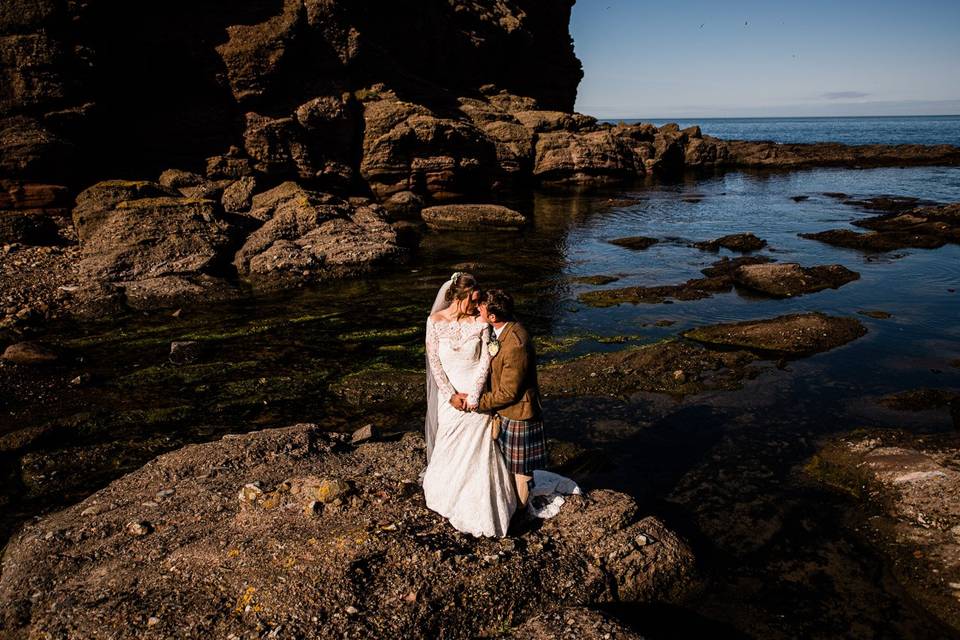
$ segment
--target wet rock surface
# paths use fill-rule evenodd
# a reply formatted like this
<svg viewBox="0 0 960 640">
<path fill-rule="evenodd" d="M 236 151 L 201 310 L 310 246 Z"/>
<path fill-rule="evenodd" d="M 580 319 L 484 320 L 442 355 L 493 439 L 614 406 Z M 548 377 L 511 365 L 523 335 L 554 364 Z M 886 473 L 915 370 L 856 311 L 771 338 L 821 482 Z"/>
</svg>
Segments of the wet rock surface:
<svg viewBox="0 0 960 640">
<path fill-rule="evenodd" d="M 796 263 L 778 263 L 774 264 L 741 265 L 734 273 L 734 281 L 738 285 L 772 297 L 789 297 L 816 292 L 830 288 L 836 289 L 859 278 L 859 274 L 839 265 L 830 265 L 810 267 L 802 267 Z"/>
<path fill-rule="evenodd" d="M 757 356 L 747 351 L 717 351 L 681 341 L 667 341 L 607 354 L 597 354 L 541 368 L 540 379 L 542 389 L 547 396 L 599 395 L 607 397 L 626 398 L 639 392 L 657 392 L 680 396 L 699 393 L 708 390 L 736 388 L 742 380 L 760 371 L 747 369 L 747 365 L 757 360 Z"/>
<path fill-rule="evenodd" d="M 505 206 L 495 205 L 467 204 L 430 206 L 420 211 L 424 222 L 431 228 L 439 230 L 467 230 L 471 231 L 494 230 L 519 230 L 527 224 L 527 218 L 518 212 Z"/>
<path fill-rule="evenodd" d="M 960 244 L 960 205 L 954 204 L 935 207 L 923 207 L 902 212 L 902 208 L 890 206 L 895 212 L 861 220 L 853 221 L 854 225 L 871 230 L 863 233 L 847 229 L 835 229 L 800 235 L 805 238 L 816 240 L 837 246 L 872 252 L 884 252 L 904 248 L 921 248 L 928 249 L 939 248 L 949 243 Z"/>
<path fill-rule="evenodd" d="M 803 267 L 795 263 L 772 263 L 773 259 L 768 256 L 745 256 L 731 259 L 726 257 L 701 270 L 705 277 L 692 279 L 678 285 L 638 286 L 585 292 L 579 295 L 579 301 L 594 307 L 607 307 L 621 304 L 662 303 L 669 300 L 695 300 L 708 298 L 715 294 L 730 291 L 734 285 L 754 295 L 783 298 L 813 293 L 831 288 L 837 288 L 860 278 L 858 274 L 840 265 L 830 265 Z"/>
<path fill-rule="evenodd" d="M 923 436 L 894 431 L 874 430 L 829 441 L 806 466 L 807 474 L 816 480 L 841 490 L 867 506 L 878 517 L 870 518 L 865 528 L 868 537 L 892 559 L 893 573 L 906 592 L 956 631 L 960 629 L 960 544 L 957 533 L 960 529 L 960 473 L 957 468 L 960 457 L 960 442 L 956 434 Z"/>
<path fill-rule="evenodd" d="M 865 335 L 867 331 L 860 322 L 852 318 L 830 316 L 820 313 L 804 313 L 787 315 L 765 320 L 721 324 L 689 330 L 681 334 L 686 338 L 709 345 L 753 350 L 759 352 L 777 353 L 789 356 L 803 356 L 835 348 Z"/>
<path fill-rule="evenodd" d="M 449 637 L 474 637 L 479 629 L 490 634 L 537 616 L 549 616 L 528 626 L 552 625 L 550 615 L 565 608 L 616 601 L 646 602 L 680 597 L 692 579 L 693 559 L 687 546 L 653 517 L 641 517 L 634 502 L 625 495 L 600 489 L 569 499 L 558 516 L 520 535 L 500 540 L 463 537 L 425 507 L 415 481 L 423 462 L 422 437 L 409 433 L 398 440 L 348 445 L 349 437 L 323 434 L 312 424 L 240 435 L 164 455 L 73 507 L 25 526 L 6 548 L 0 585 L 0 620 L 13 635 L 69 633 L 86 637 L 138 637 L 151 633 L 185 636 L 266 633 L 273 629 L 321 637 L 428 634 Z M 614 624 L 585 613 L 575 615 L 585 629 Z"/>
<path fill-rule="evenodd" d="M 767 244 L 767 242 L 751 233 L 741 233 L 728 235 L 709 241 L 694 243 L 696 247 L 704 250 L 713 251 L 718 251 L 722 248 L 737 252 L 751 252 L 764 248 Z"/>
</svg>

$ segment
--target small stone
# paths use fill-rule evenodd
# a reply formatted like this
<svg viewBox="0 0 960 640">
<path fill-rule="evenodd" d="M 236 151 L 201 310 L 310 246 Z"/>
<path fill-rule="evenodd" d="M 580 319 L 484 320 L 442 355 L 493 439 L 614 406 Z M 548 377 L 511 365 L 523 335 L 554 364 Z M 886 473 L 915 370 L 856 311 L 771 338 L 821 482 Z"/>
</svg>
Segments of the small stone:
<svg viewBox="0 0 960 640">
<path fill-rule="evenodd" d="M 100 510 L 98 506 L 94 505 L 85 509 L 79 514 L 84 517 L 91 516 L 99 514 Z"/>
<path fill-rule="evenodd" d="M 358 614 L 359 610 L 355 607 L 351 605 L 347 606 L 344 610 L 347 614 L 353 616 Z"/>
<path fill-rule="evenodd" d="M 647 536 L 643 534 L 639 534 L 633 539 L 637 547 L 643 547 L 652 544 L 653 541 Z"/>
<path fill-rule="evenodd" d="M 253 483 L 248 483 L 242 487 L 239 493 L 238 498 L 241 503 L 254 503 L 259 497 L 263 495 L 263 492 L 257 484 Z"/>
<path fill-rule="evenodd" d="M 673 373 L 673 377 L 676 382 L 683 383 L 686 381 L 687 377 L 683 370 L 675 370 Z"/>
<path fill-rule="evenodd" d="M 368 424 L 353 432 L 351 439 L 352 444 L 358 444 L 372 440 L 373 440 L 379 437 L 379 430 L 372 424 Z"/>
<path fill-rule="evenodd" d="M 149 617 L 147 622 L 147 626 L 150 627 L 156 626 L 160 622 L 159 618 L 155 617 L 156 616 L 153 616 Z"/>
<path fill-rule="evenodd" d="M 155 497 L 159 500 L 170 496 L 175 493 L 175 489 L 164 489 L 157 492 Z"/>
<path fill-rule="evenodd" d="M 152 531 L 152 527 L 150 523 L 145 521 L 134 521 L 127 524 L 126 531 L 130 535 L 136 537 L 144 537 Z"/>
<path fill-rule="evenodd" d="M 338 504 L 342 503 L 341 497 L 349 493 L 351 488 L 348 482 L 341 479 L 325 479 L 321 481 L 320 485 L 314 488 L 314 497 L 324 503 L 333 503 L 340 501 Z"/>
<path fill-rule="evenodd" d="M 418 593 L 415 591 L 411 591 L 403 597 L 403 601 L 410 603 L 415 603 L 418 597 Z"/>
</svg>

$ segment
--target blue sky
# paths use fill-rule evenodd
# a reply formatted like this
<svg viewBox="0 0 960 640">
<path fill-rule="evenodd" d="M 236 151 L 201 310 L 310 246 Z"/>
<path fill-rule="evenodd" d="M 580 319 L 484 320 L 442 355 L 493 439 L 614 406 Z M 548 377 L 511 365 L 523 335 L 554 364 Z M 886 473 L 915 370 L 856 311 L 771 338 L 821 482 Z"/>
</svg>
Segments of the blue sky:
<svg viewBox="0 0 960 640">
<path fill-rule="evenodd" d="M 701 1 L 650 2 L 631 0 L 577 0 L 570 27 L 585 73 L 579 92 L 576 110 L 603 118 L 630 118 L 687 117 L 960 114 L 960 0 L 864 1 L 835 0 Z"/>
</svg>

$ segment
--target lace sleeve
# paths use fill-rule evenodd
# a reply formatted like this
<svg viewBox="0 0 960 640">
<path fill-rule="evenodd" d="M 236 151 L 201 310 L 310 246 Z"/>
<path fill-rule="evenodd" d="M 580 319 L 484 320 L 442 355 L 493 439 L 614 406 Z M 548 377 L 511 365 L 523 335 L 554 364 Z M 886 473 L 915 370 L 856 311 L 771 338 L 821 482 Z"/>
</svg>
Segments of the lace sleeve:
<svg viewBox="0 0 960 640">
<path fill-rule="evenodd" d="M 467 400 L 468 406 L 475 407 L 478 403 L 481 394 L 485 387 L 490 368 L 491 358 L 488 348 L 490 340 L 488 325 L 484 325 L 481 335 L 481 344 L 480 365 L 477 376 L 468 393 Z"/>
<path fill-rule="evenodd" d="M 436 331 L 434 322 L 432 318 L 427 320 L 426 338 L 425 346 L 431 372 L 437 384 L 439 392 L 439 396 L 442 401 L 447 401 L 454 395 L 455 391 L 443 370 L 439 355 L 439 338 Z"/>
</svg>

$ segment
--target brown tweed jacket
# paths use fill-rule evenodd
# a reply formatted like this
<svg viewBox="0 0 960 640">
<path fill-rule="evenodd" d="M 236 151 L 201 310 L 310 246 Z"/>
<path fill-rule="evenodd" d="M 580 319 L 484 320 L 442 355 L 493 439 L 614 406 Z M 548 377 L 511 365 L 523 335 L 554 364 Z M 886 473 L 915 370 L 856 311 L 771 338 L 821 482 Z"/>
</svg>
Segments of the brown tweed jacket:
<svg viewBox="0 0 960 640">
<path fill-rule="evenodd" d="M 518 322 L 509 322 L 501 333 L 499 340 L 501 350 L 492 358 L 487 389 L 479 398 L 478 411 L 496 413 L 506 418 L 525 421 L 540 420 L 542 408 L 537 378 L 535 347 L 526 329 Z"/>
</svg>

